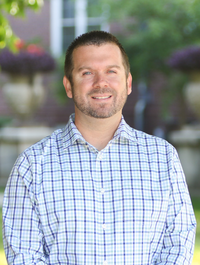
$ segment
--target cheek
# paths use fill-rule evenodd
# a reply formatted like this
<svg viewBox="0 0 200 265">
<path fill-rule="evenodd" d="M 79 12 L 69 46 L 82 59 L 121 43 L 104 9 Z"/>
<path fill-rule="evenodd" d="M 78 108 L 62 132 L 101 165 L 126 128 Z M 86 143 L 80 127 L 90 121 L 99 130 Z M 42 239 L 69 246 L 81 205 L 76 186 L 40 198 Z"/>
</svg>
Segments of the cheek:
<svg viewBox="0 0 200 265">
<path fill-rule="evenodd" d="M 111 86 L 109 87 L 114 87 L 119 88 L 123 86 L 125 82 L 123 81 L 125 80 L 119 77 L 115 78 L 117 77 L 110 77 L 108 78 L 107 79 L 107 83 Z"/>
<path fill-rule="evenodd" d="M 83 90 L 91 87 L 93 83 L 93 82 L 92 78 L 86 78 L 82 79 L 79 79 L 75 80 L 74 85 L 77 89 L 78 87 L 78 90 Z"/>
</svg>

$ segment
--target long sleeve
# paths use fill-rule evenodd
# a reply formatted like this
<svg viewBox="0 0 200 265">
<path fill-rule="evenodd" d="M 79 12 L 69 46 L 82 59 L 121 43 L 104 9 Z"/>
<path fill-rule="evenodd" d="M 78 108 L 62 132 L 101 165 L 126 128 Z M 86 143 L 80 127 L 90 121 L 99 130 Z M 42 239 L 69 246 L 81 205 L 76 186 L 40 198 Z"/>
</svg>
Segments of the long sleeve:
<svg viewBox="0 0 200 265">
<path fill-rule="evenodd" d="M 179 264 L 184 265 L 188 265 L 192 263 L 192 259 L 193 255 L 195 239 L 196 223 L 195 217 L 188 190 L 185 180 L 185 177 L 176 151 L 175 150 L 173 165 L 173 173 L 171 177 L 171 192 L 169 201 L 167 218 L 165 234 L 163 242 L 163 247 L 156 264 L 162 265 Z"/>
<path fill-rule="evenodd" d="M 31 191 L 32 179 L 31 172 L 31 168 L 28 162 L 25 157 L 21 156 L 16 163 L 12 171 L 5 190 L 3 206 L 3 237 L 5 253 L 6 255 L 8 264 L 31 264 L 44 265 L 46 260 L 45 256 L 43 244 L 43 236 L 40 221 L 38 217 L 37 208 L 37 203 L 38 202 L 34 201 L 33 191 Z"/>
<path fill-rule="evenodd" d="M 170 144 L 161 139 L 147 135 L 141 132 L 134 131 L 122 122 L 115 136 L 107 147 L 99 152 L 94 148 L 86 143 L 71 121 L 64 131 L 58 131 L 25 151 L 23 155 L 18 159 L 12 171 L 6 188 L 3 209 L 3 215 L 4 245 L 8 263 L 12 265 L 31 264 L 61 265 L 65 264 L 84 265 L 104 264 L 113 265 L 173 265 L 191 265 L 195 239 L 196 222 L 184 174 L 176 151 Z"/>
</svg>

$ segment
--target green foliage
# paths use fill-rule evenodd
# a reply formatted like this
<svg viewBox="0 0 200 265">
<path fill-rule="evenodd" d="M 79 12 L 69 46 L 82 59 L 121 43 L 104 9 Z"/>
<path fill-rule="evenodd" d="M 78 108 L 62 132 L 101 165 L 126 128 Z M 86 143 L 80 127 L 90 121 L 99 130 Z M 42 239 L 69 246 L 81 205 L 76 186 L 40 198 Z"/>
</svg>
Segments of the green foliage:
<svg viewBox="0 0 200 265">
<path fill-rule="evenodd" d="M 63 84 L 64 68 L 65 54 L 64 54 L 58 58 L 57 59 L 56 63 L 55 76 L 54 80 L 55 80 L 53 85 L 55 88 L 55 94 L 58 100 L 61 104 L 65 104 L 68 100 L 68 98 L 65 91 Z"/>
<path fill-rule="evenodd" d="M 101 17 L 103 12 L 103 6 L 101 6 L 100 1 L 101 0 L 87 0 L 88 2 L 87 7 L 87 11 L 88 17 Z"/>
<path fill-rule="evenodd" d="M 132 69 L 132 73 L 135 79 L 145 78 L 147 80 L 150 73 L 156 70 L 167 72 L 166 60 L 174 50 L 190 45 L 200 43 L 200 0 L 194 0 L 136 0 L 132 1 L 126 0 L 106 0 L 106 3 L 110 4 L 110 21 L 118 24 L 120 31 L 118 36 L 125 48 L 129 56 Z"/>
<path fill-rule="evenodd" d="M 1 229 L 2 230 L 1 228 L 0 233 L 0 250 L 3 249 L 3 240 L 2 237 L 3 239 L 2 233 Z M 2 208 L 0 208 L 0 222 L 2 228 Z"/>
<path fill-rule="evenodd" d="M 3 127 L 8 124 L 12 122 L 12 118 L 7 116 L 0 116 L 0 128 Z M 1 188 L 0 191 L 1 193 Z"/>
<path fill-rule="evenodd" d="M 198 225 L 197 224 L 196 235 L 196 243 L 200 248 L 200 198 L 198 197 L 193 197 L 192 200 L 193 206 L 195 213 L 196 220 Z M 200 258 L 199 259 L 200 261 Z"/>
<path fill-rule="evenodd" d="M 10 26 L 8 20 L 6 16 L 8 14 L 14 16 L 25 16 L 25 10 L 28 8 L 35 10 L 39 9 L 43 3 L 43 0 L 1 0 L 0 3 L 0 49 L 1 49 L 7 46 L 12 49 L 14 50 L 14 46 L 13 44 L 17 37 L 14 35 Z"/>
</svg>

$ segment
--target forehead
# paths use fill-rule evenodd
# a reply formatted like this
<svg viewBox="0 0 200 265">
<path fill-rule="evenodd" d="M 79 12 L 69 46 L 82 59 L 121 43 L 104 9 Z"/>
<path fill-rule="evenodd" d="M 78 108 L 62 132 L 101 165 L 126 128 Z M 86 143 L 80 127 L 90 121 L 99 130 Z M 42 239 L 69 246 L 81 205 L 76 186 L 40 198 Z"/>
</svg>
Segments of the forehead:
<svg viewBox="0 0 200 265">
<path fill-rule="evenodd" d="M 80 46 L 75 49 L 74 50 L 72 55 L 74 67 L 78 66 L 80 64 L 87 63 L 107 63 L 111 62 L 114 63 L 123 64 L 123 60 L 122 56 L 121 51 L 117 45 L 113 43 L 107 43 L 99 45 L 94 45 Z"/>
</svg>

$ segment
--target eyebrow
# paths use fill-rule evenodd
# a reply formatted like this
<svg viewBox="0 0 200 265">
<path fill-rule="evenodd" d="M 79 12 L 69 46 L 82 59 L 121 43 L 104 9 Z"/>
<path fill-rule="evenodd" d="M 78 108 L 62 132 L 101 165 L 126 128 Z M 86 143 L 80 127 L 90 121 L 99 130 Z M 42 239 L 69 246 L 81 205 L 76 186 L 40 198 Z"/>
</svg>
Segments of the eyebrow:
<svg viewBox="0 0 200 265">
<path fill-rule="evenodd" d="M 79 72 L 83 71 L 84 70 L 90 70 L 94 68 L 91 67 L 83 66 L 79 68 L 78 71 Z M 108 65 L 107 68 L 115 68 L 120 69 L 122 68 L 118 65 Z"/>
<path fill-rule="evenodd" d="M 89 70 L 93 68 L 90 67 L 85 66 L 78 68 L 78 72 L 81 72 L 83 70 L 87 70 L 85 69 Z"/>
<path fill-rule="evenodd" d="M 118 65 L 111 65 L 107 67 L 110 68 L 115 68 L 120 69 L 122 68 Z"/>
</svg>

